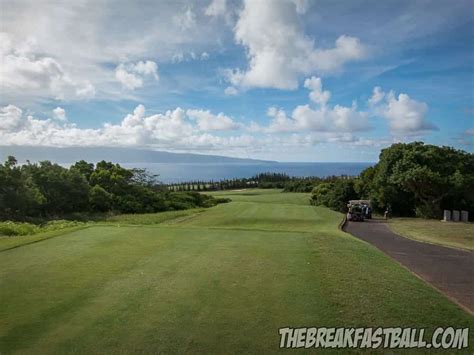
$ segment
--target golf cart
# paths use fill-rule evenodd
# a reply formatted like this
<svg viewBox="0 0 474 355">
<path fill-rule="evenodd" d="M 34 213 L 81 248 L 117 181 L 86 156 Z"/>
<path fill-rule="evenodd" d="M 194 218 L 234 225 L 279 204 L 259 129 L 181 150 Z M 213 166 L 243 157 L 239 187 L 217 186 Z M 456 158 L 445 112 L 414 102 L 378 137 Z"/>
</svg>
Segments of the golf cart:
<svg viewBox="0 0 474 355">
<path fill-rule="evenodd" d="M 348 208 L 347 219 L 350 221 L 364 221 L 364 219 L 372 219 L 372 209 L 370 204 L 370 200 L 350 200 L 347 206 Z"/>
</svg>

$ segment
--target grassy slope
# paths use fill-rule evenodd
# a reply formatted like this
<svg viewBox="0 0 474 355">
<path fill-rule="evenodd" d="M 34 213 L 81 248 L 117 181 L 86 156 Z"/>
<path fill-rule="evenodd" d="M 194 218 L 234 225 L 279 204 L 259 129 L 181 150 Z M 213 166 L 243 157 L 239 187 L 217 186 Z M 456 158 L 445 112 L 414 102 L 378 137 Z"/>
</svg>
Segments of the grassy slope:
<svg viewBox="0 0 474 355">
<path fill-rule="evenodd" d="M 420 241 L 443 245 L 450 247 L 474 250 L 474 223 L 465 223 L 443 222 L 436 220 L 430 220 L 411 218 L 398 218 L 396 219 L 390 220 L 389 227 L 396 233 L 403 236 Z"/>
<path fill-rule="evenodd" d="M 184 210 L 174 211 L 168 211 L 159 213 L 139 214 L 123 214 L 109 217 L 104 221 L 116 224 L 130 224 L 149 225 L 160 224 L 166 221 L 177 219 L 181 220 L 186 217 L 205 211 L 205 208 L 197 208 L 195 209 Z"/>
<path fill-rule="evenodd" d="M 30 235 L 18 236 L 4 236 L 0 235 L 0 252 L 6 250 L 16 248 L 24 245 L 36 243 L 44 240 L 56 237 L 61 236 L 68 232 L 79 230 L 86 228 L 90 225 L 84 224 L 80 225 L 62 229 L 53 230 L 49 230 L 35 234 Z"/>
<path fill-rule="evenodd" d="M 432 327 L 443 326 L 474 327 L 473 318 L 404 269 L 370 246 L 337 230 L 340 214 L 323 209 L 304 205 L 307 198 L 304 194 L 278 194 L 266 192 L 256 196 L 241 194 L 233 197 L 239 201 L 209 209 L 192 217 L 171 221 L 169 225 L 125 227 L 99 226 L 66 234 L 60 237 L 2 252 L 0 256 L 0 303 L 6 306 L 0 307 L 0 351 L 5 354 L 17 350 L 33 352 L 162 352 L 268 352 L 277 350 L 279 342 L 278 328 L 284 326 L 391 326 Z M 252 232 L 237 228 L 252 228 Z"/>
</svg>

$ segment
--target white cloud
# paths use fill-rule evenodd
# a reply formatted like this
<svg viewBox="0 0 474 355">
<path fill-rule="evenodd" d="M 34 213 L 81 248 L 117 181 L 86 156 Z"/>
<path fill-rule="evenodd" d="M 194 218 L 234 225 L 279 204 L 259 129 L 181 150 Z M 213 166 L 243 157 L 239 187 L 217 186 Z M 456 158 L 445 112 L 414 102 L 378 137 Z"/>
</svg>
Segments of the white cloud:
<svg viewBox="0 0 474 355">
<path fill-rule="evenodd" d="M 271 118 L 271 122 L 268 128 L 268 131 L 273 132 L 290 132 L 296 130 L 295 123 L 291 119 L 287 117 L 286 112 L 281 109 L 274 107 L 270 107 L 267 111 L 267 115 Z"/>
<path fill-rule="evenodd" d="M 229 117 L 220 112 L 217 116 L 213 114 L 207 110 L 200 110 L 190 109 L 185 112 L 190 118 L 196 120 L 197 123 L 200 130 L 207 131 L 221 131 L 234 130 L 239 128 L 239 125 L 236 123 Z"/>
<path fill-rule="evenodd" d="M 370 128 L 368 120 L 369 114 L 363 111 L 359 111 L 355 102 L 349 108 L 338 104 L 331 108 L 327 105 L 331 96 L 330 92 L 322 89 L 322 82 L 320 78 L 312 77 L 305 80 L 304 84 L 307 89 L 311 90 L 309 96 L 312 101 L 318 104 L 318 108 L 311 108 L 309 104 L 297 106 L 293 111 L 291 117 L 287 117 L 286 113 L 273 107 L 268 110 L 267 114 L 271 118 L 271 122 L 268 128 L 269 132 L 295 132 L 299 131 L 320 132 L 346 132 L 365 131 Z"/>
<path fill-rule="evenodd" d="M 122 86 L 128 89 L 133 90 L 137 88 L 139 88 L 143 86 L 143 81 L 142 77 L 127 71 L 122 64 L 116 68 L 115 72 L 115 76 L 118 81 L 122 84 Z"/>
<path fill-rule="evenodd" d="M 357 38 L 342 35 L 336 41 L 334 48 L 327 49 L 315 48 L 314 40 L 305 35 L 299 23 L 298 14 L 306 10 L 302 3 L 285 0 L 278 1 L 266 0 L 254 1 L 246 0 L 234 30 L 236 42 L 243 45 L 247 49 L 248 63 L 248 69 L 244 71 L 237 69 L 228 72 L 228 78 L 232 85 L 245 88 L 258 87 L 263 88 L 294 89 L 298 88 L 298 79 L 300 75 L 314 73 L 312 72 L 327 73 L 337 71 L 348 61 L 361 59 L 365 57 L 367 51 Z"/>
<path fill-rule="evenodd" d="M 322 88 L 322 83 L 321 79 L 313 76 L 313 77 L 309 78 L 304 81 L 304 87 L 310 90 L 311 90 L 309 96 L 312 101 L 319 104 L 324 105 L 328 102 L 332 94 L 328 91 L 323 91 Z"/>
<path fill-rule="evenodd" d="M 225 0 L 212 0 L 208 6 L 205 10 L 205 14 L 208 16 L 216 17 L 220 16 L 224 16 L 226 14 L 227 6 L 227 1 Z"/>
<path fill-rule="evenodd" d="M 88 83 L 86 84 L 80 88 L 79 87 L 76 91 L 77 96 L 81 98 L 91 98 L 95 96 L 96 94 L 96 90 L 94 86 L 92 84 Z"/>
<path fill-rule="evenodd" d="M 376 114 L 388 120 L 389 126 L 393 135 L 418 135 L 431 130 L 437 130 L 437 127 L 426 119 L 428 108 L 428 104 L 410 98 L 407 94 L 401 93 L 397 97 L 392 90 L 387 94 L 383 92 L 379 87 L 374 88 L 373 96 L 369 99 L 369 103 L 373 106 Z"/>
<path fill-rule="evenodd" d="M 465 135 L 472 136 L 474 136 L 474 128 L 470 128 L 472 129 L 469 129 L 465 131 Z"/>
<path fill-rule="evenodd" d="M 159 79 L 158 72 L 158 68 L 157 64 L 153 61 L 148 60 L 146 61 L 140 61 L 136 63 L 123 63 L 118 65 L 115 70 L 115 76 L 118 81 L 122 84 L 122 86 L 130 90 L 141 88 L 144 84 L 144 78 L 151 77 L 157 80 Z"/>
<path fill-rule="evenodd" d="M 194 52 L 195 51 L 191 51 L 189 52 L 181 52 L 174 54 L 171 60 L 174 63 L 191 62 L 189 61 L 199 60 L 204 61 L 209 59 L 210 57 L 209 53 L 205 51 L 200 54 L 200 55 Z"/>
<path fill-rule="evenodd" d="M 56 107 L 53 111 L 53 118 L 60 121 L 65 121 L 67 120 L 66 116 L 66 112 L 63 108 L 59 107 Z"/>
<path fill-rule="evenodd" d="M 173 110 L 169 110 L 162 114 L 146 115 L 146 110 L 143 105 L 139 105 L 118 124 L 105 123 L 102 127 L 95 129 L 80 129 L 74 124 L 67 122 L 65 111 L 59 107 L 53 110 L 54 119 L 42 119 L 24 115 L 21 109 L 13 105 L 8 105 L 0 109 L 0 141 L 4 144 L 10 145 L 67 146 L 127 146 L 160 148 L 174 150 L 191 150 L 196 149 L 221 150 L 234 147 L 241 147 L 248 143 L 253 137 L 242 135 L 224 137 L 210 134 L 203 131 L 225 131 L 238 129 L 238 125 L 230 118 L 221 113 L 216 115 L 204 110 L 184 110 L 179 107 Z"/>
<path fill-rule="evenodd" d="M 186 31 L 192 28 L 196 25 L 196 16 L 192 10 L 191 7 L 187 7 L 185 12 L 180 13 L 176 14 L 173 18 L 174 23 L 183 31 Z"/>
<path fill-rule="evenodd" d="M 336 129 L 343 131 L 348 131 L 352 132 L 359 131 L 365 131 L 370 128 L 368 120 L 369 116 L 368 112 L 358 111 L 356 102 L 353 102 L 352 107 L 347 107 L 339 105 L 335 106 L 330 114 L 330 116 L 335 125 Z"/>
<path fill-rule="evenodd" d="M 369 106 L 374 106 L 378 104 L 385 98 L 385 94 L 380 87 L 376 86 L 378 87 L 374 87 L 372 96 L 368 99 Z"/>
<path fill-rule="evenodd" d="M 4 107 L 0 108 L 0 131 L 9 132 L 14 131 L 18 129 L 22 126 L 23 120 L 23 116 L 22 118 L 23 113 L 21 109 L 13 105 L 9 105 Z"/>
<path fill-rule="evenodd" d="M 224 91 L 225 95 L 232 96 L 234 96 L 238 94 L 240 92 L 234 87 L 231 86 L 227 87 Z"/>
<path fill-rule="evenodd" d="M 262 127 L 253 122 L 249 125 L 239 124 L 222 113 L 215 115 L 205 110 L 186 110 L 178 108 L 157 114 L 147 115 L 145 107 L 140 104 L 117 124 L 107 123 L 96 129 L 82 129 L 66 120 L 50 119 L 42 119 L 24 114 L 20 108 L 12 105 L 0 107 L 0 142 L 7 145 L 52 146 L 60 147 L 75 146 L 105 146 L 136 147 L 156 149 L 165 149 L 171 151 L 213 153 L 242 156 L 265 152 L 271 156 L 278 154 L 287 154 L 289 149 L 295 152 L 301 149 L 323 143 L 336 143 L 351 146 L 378 146 L 385 143 L 380 140 L 356 137 L 350 132 L 328 129 L 295 131 L 295 125 L 316 125 L 310 109 L 301 106 L 296 109 L 291 118 L 286 117 L 284 111 L 271 107 L 267 113 L 280 125 L 273 127 Z M 251 135 L 238 130 L 234 135 L 222 134 L 221 130 L 232 130 L 237 128 L 244 129 Z M 300 115 L 310 115 L 305 124 Z M 55 112 L 62 116 L 63 111 L 55 109 Z M 278 131 L 287 133 L 283 134 L 274 134 Z M 280 129 L 287 124 L 287 130 Z M 327 114 L 322 120 L 328 119 Z"/>
<path fill-rule="evenodd" d="M 55 58 L 36 53 L 34 41 L 30 41 L 15 43 L 9 34 L 5 33 L 0 33 L 0 40 L 2 44 L 0 52 L 0 87 L 10 94 L 19 95 L 26 95 L 42 97 L 49 96 L 62 100 L 67 99 L 90 97 L 94 94 L 94 88 L 90 82 L 72 79 L 70 75 L 64 70 L 62 66 Z"/>
<path fill-rule="evenodd" d="M 105 0 L 100 2 L 89 0 L 76 0 L 68 6 L 59 6 L 55 1 L 43 2 L 40 7 L 33 1 L 9 1 L 1 6 L 1 30 L 9 33 L 0 39 L 2 54 L 0 70 L 0 84 L 2 88 L 2 103 L 15 102 L 24 105 L 33 101 L 41 103 L 45 99 L 87 99 L 93 97 L 97 99 L 111 99 L 132 98 L 131 94 L 117 89 L 114 78 L 116 66 L 122 63 L 135 63 L 143 58 L 150 58 L 157 63 L 170 61 L 175 54 L 180 52 L 191 53 L 208 53 L 220 47 L 224 37 L 229 35 L 228 31 L 222 31 L 222 24 L 216 22 L 210 23 L 208 17 L 194 11 L 183 1 L 154 2 L 142 1 L 132 3 L 120 0 Z M 3 59 L 9 54 L 8 60 Z"/>
<path fill-rule="evenodd" d="M 293 111 L 291 117 L 287 117 L 284 111 L 271 108 L 267 113 L 272 120 L 268 128 L 270 132 L 298 132 L 302 131 L 315 132 L 346 132 L 365 131 L 370 129 L 368 121 L 368 113 L 357 110 L 355 103 L 352 107 L 348 107 L 337 105 L 332 108 L 323 107 L 314 109 L 307 105 L 299 105 Z"/>
</svg>

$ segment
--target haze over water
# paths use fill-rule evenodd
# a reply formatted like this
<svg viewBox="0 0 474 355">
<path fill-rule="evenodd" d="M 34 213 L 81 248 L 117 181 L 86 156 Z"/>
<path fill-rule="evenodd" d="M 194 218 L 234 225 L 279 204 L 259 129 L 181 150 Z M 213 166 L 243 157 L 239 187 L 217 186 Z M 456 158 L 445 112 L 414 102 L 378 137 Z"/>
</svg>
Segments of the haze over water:
<svg viewBox="0 0 474 355">
<path fill-rule="evenodd" d="M 131 163 L 122 165 L 129 168 L 146 168 L 150 173 L 159 174 L 159 180 L 165 183 L 182 182 L 197 180 L 206 181 L 239 178 L 249 178 L 257 174 L 266 172 L 279 173 L 283 173 L 297 177 L 306 177 L 311 176 L 324 177 L 334 175 L 349 175 L 353 176 L 357 175 L 366 168 L 375 164 L 369 162 L 341 163 L 337 162 L 299 163 L 278 163 L 271 162 L 267 163 L 176 163 Z"/>
</svg>

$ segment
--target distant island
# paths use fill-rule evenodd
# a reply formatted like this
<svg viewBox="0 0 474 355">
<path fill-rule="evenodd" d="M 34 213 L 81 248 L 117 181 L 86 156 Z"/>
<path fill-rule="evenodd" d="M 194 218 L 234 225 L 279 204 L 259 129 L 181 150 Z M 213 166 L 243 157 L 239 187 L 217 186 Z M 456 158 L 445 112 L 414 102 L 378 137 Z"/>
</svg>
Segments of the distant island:
<svg viewBox="0 0 474 355">
<path fill-rule="evenodd" d="M 119 163 L 222 163 L 246 163 L 250 164 L 255 163 L 275 163 L 275 161 L 271 161 L 228 157 L 224 156 L 184 153 L 174 153 L 163 151 L 158 151 L 130 148 L 108 147 L 66 147 L 62 148 L 54 147 L 22 146 L 0 146 L 0 161 L 4 161 L 9 156 L 15 156 L 19 162 L 26 162 L 26 160 L 33 162 L 48 160 L 56 162 L 60 164 L 71 164 L 80 160 L 85 160 L 89 162 L 98 162 L 103 160 L 112 161 Z"/>
</svg>

